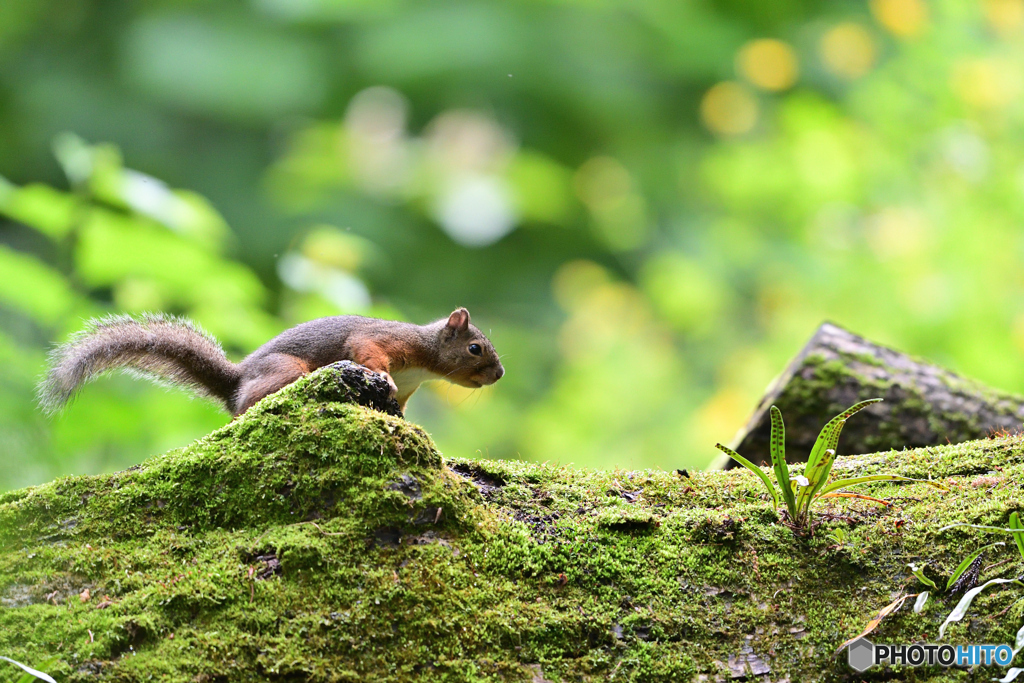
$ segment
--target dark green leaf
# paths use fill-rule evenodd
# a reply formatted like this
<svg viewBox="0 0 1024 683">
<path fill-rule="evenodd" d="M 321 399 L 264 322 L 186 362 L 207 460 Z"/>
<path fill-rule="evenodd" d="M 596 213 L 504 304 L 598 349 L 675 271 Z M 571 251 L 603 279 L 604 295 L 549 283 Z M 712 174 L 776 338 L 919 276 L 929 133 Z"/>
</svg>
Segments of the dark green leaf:
<svg viewBox="0 0 1024 683">
<path fill-rule="evenodd" d="M 773 505 L 777 510 L 778 506 L 778 495 L 769 477 L 763 472 L 761 468 L 755 465 L 751 462 L 731 449 L 719 443 L 715 447 L 728 455 L 746 468 L 755 474 L 761 479 L 771 496 L 773 501 Z"/>
<path fill-rule="evenodd" d="M 974 561 L 979 556 L 987 549 L 992 547 L 1005 545 L 1004 541 L 986 545 L 979 548 L 968 556 L 959 564 L 950 577 L 945 588 L 948 592 L 953 585 Z"/>
<path fill-rule="evenodd" d="M 785 429 L 781 411 L 774 405 L 770 408 L 771 422 L 771 441 L 770 448 L 774 471 L 784 500 L 791 515 L 796 515 L 796 504 L 785 455 Z"/>
<path fill-rule="evenodd" d="M 882 397 L 863 401 L 855 404 L 830 420 L 820 432 L 808 458 L 808 468 L 812 467 L 828 448 L 834 437 L 837 443 L 838 438 L 837 427 L 840 432 L 842 428 L 840 424 L 850 417 L 871 404 L 882 401 Z"/>
</svg>

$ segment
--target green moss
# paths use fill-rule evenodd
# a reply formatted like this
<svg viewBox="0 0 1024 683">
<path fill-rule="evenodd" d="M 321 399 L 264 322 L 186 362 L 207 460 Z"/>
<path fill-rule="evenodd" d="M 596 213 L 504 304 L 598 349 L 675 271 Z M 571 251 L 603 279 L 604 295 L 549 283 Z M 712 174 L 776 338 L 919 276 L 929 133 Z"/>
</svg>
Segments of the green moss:
<svg viewBox="0 0 1024 683">
<path fill-rule="evenodd" d="M 888 472 L 947 480 L 950 495 L 919 485 L 880 484 L 865 491 L 897 501 L 890 509 L 842 499 L 819 510 L 823 524 L 812 539 L 797 538 L 779 521 L 755 477 L 744 471 L 693 473 L 688 479 L 664 472 L 598 472 L 525 463 L 442 458 L 422 429 L 372 410 L 326 400 L 313 389 L 317 375 L 269 398 L 231 424 L 188 447 L 111 476 L 69 478 L 0 496 L 0 653 L 31 664 L 59 655 L 54 672 L 62 680 L 328 680 L 690 680 L 700 675 L 729 677 L 725 663 L 747 645 L 773 668 L 772 679 L 838 680 L 849 672 L 833 651 L 902 590 L 917 590 L 905 563 L 927 561 L 930 573 L 948 575 L 968 550 L 992 539 L 979 530 L 957 529 L 938 535 L 939 526 L 958 521 L 999 524 L 1024 506 L 1024 447 L 1018 437 L 841 459 L 835 467 L 840 474 Z M 1011 642 L 1023 616 L 1017 589 L 984 593 L 963 623 L 950 629 L 949 642 Z M 919 616 L 906 609 L 888 618 L 876 634 L 881 642 L 933 640 L 953 601 L 938 599 Z M 920 679 L 965 680 L 965 672 L 920 671 Z M 1009 576 L 1023 569 L 1012 551 L 997 571 Z"/>
</svg>

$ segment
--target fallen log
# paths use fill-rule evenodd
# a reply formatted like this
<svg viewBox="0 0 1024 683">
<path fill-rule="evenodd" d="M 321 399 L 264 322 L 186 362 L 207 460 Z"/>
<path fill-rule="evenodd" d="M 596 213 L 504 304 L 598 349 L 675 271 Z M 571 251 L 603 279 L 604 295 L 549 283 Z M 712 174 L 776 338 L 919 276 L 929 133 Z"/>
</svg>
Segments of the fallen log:
<svg viewBox="0 0 1024 683">
<path fill-rule="evenodd" d="M 41 486 L 0 494 L 0 653 L 30 666 L 43 664 L 59 681 L 509 681 L 632 680 L 636 681 L 845 680 L 853 675 L 837 646 L 857 633 L 901 591 L 919 591 L 905 564 L 913 559 L 940 585 L 970 551 L 996 539 L 983 530 L 960 527 L 939 533 L 940 526 L 958 521 L 1002 526 L 1024 498 L 1024 443 L 1017 437 L 843 459 L 834 466 L 841 477 L 886 473 L 942 481 L 951 494 L 920 484 L 877 483 L 858 490 L 894 502 L 891 508 L 849 498 L 829 499 L 818 512 L 819 525 L 811 538 L 795 535 L 774 510 L 759 480 L 746 470 L 695 472 L 686 478 L 662 471 L 592 471 L 541 464 L 443 458 L 423 430 L 397 417 L 344 401 L 363 392 L 344 390 L 342 372 L 330 366 L 302 379 L 196 443 L 115 474 L 63 478 Z M 984 592 L 944 639 L 951 643 L 1012 643 L 1021 619 L 1020 590 L 1010 585 Z M 886 643 L 931 642 L 959 597 L 935 595 L 919 615 L 906 607 L 885 618 L 870 639 Z M 1023 565 L 1012 542 L 987 555 L 980 580 L 1019 574 Z M 945 680 L 945 669 L 917 669 L 920 680 Z"/>
<path fill-rule="evenodd" d="M 731 448 L 755 463 L 770 463 L 770 406 L 777 405 L 784 416 L 788 461 L 804 463 L 822 426 L 834 416 L 858 401 L 879 397 L 885 401 L 872 405 L 846 424 L 840 443 L 840 455 L 959 443 L 999 433 L 1019 430 L 1024 422 L 1024 397 L 994 389 L 974 380 L 964 378 L 937 365 L 869 341 L 829 322 L 822 325 L 766 392 L 749 419 L 730 444 Z M 718 468 L 731 469 L 737 465 L 724 456 L 715 462 Z"/>
</svg>

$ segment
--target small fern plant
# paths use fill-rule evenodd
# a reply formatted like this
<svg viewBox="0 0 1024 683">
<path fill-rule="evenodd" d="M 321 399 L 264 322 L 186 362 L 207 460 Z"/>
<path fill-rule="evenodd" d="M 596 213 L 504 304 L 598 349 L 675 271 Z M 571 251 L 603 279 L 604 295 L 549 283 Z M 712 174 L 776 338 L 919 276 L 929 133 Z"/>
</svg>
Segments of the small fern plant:
<svg viewBox="0 0 1024 683">
<path fill-rule="evenodd" d="M 789 518 L 796 529 L 804 529 L 809 526 L 811 518 L 811 507 L 818 499 L 830 497 L 853 497 L 888 504 L 884 501 L 858 494 L 843 492 L 848 487 L 862 483 L 878 481 L 914 481 L 926 483 L 941 489 L 945 488 L 933 482 L 895 475 L 883 474 L 831 480 L 839 437 L 847 419 L 869 405 L 884 400 L 877 398 L 857 403 L 830 420 L 820 432 L 808 458 L 803 475 L 790 476 L 789 468 L 785 455 L 785 430 L 781 411 L 774 405 L 770 408 L 771 426 L 770 451 L 774 473 L 778 488 L 761 468 L 729 448 L 719 443 L 717 447 L 760 478 L 771 496 L 774 507 L 778 509 L 780 496 L 785 503 Z"/>
</svg>

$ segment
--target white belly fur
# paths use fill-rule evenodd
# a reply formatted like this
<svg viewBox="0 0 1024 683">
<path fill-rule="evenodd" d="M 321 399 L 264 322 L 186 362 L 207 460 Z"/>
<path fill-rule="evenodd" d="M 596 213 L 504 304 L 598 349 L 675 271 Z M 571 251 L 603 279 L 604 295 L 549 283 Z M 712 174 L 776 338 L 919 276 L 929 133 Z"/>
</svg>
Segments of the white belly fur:
<svg viewBox="0 0 1024 683">
<path fill-rule="evenodd" d="M 443 379 L 443 376 L 422 368 L 411 368 L 392 373 L 391 375 L 398 389 L 397 393 L 398 397 L 404 397 L 409 395 L 415 391 L 422 382 L 437 379 Z"/>
</svg>

